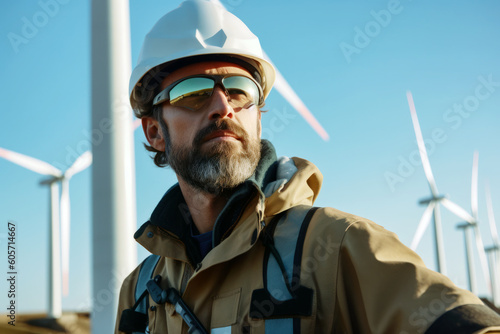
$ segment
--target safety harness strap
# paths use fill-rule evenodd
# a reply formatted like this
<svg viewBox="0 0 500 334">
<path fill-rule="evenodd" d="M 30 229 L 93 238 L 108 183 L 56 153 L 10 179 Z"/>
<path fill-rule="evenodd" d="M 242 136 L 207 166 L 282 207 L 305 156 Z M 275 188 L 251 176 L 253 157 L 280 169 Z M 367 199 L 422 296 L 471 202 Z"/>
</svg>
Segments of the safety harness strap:
<svg viewBox="0 0 500 334">
<path fill-rule="evenodd" d="M 136 286 L 135 293 L 135 300 L 137 301 L 143 293 L 145 289 L 146 285 L 149 280 L 153 278 L 153 273 L 159 261 L 160 257 L 159 255 L 152 254 L 146 258 L 143 262 L 141 266 Z M 137 308 L 137 312 L 147 313 L 147 305 L 146 300 L 140 303 Z"/>
<path fill-rule="evenodd" d="M 265 333 L 300 333 L 300 317 L 312 315 L 313 290 L 304 286 L 300 285 L 300 276 L 303 245 L 309 223 L 316 209 L 304 205 L 295 207 L 276 217 L 267 226 L 263 239 L 266 250 L 264 258 L 263 271 L 264 289 L 255 290 L 253 293 L 250 313 L 253 318 L 265 319 Z M 262 308 L 265 304 L 268 308 Z"/>
<path fill-rule="evenodd" d="M 138 278 L 135 289 L 135 303 L 131 309 L 127 309 L 122 312 L 119 325 L 119 330 L 123 332 L 135 334 L 143 334 L 146 332 L 148 321 L 147 311 L 149 302 L 147 296 L 146 284 L 152 277 L 155 269 L 159 261 L 160 256 L 152 254 L 145 259 L 140 266 Z"/>
</svg>

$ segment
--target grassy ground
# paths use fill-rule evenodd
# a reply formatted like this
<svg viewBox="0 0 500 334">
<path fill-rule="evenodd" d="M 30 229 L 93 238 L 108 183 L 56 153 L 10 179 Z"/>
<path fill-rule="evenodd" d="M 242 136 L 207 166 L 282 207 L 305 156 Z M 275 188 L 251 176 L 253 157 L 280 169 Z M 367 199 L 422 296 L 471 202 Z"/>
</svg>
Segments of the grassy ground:
<svg viewBox="0 0 500 334">
<path fill-rule="evenodd" d="M 8 318 L 5 314 L 0 315 L 0 319 L 4 319 L 0 323 L 0 334 L 60 334 L 64 333 L 71 334 L 90 334 L 90 319 L 88 313 L 65 313 L 59 320 L 47 319 L 45 314 L 32 314 L 16 315 L 16 326 L 7 325 Z M 500 310 L 494 306 L 487 300 L 483 298 L 483 302 L 495 311 L 500 314 Z"/>
<path fill-rule="evenodd" d="M 0 333 L 5 334 L 60 334 L 64 333 L 73 334 L 86 334 L 90 333 L 90 322 L 89 315 L 84 313 L 64 313 L 61 318 L 57 320 L 51 319 L 47 319 L 45 314 L 32 314 L 16 315 L 15 327 L 7 323 L 9 320 L 5 314 L 0 316 L 2 320 L 0 323 Z"/>
</svg>

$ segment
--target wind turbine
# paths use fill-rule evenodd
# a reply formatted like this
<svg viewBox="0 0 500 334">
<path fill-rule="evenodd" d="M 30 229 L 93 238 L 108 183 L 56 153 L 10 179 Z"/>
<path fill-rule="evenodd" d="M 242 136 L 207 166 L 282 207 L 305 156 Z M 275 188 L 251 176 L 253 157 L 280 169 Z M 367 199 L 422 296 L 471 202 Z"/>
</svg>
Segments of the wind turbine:
<svg viewBox="0 0 500 334">
<path fill-rule="evenodd" d="M 437 271 L 446 275 L 446 267 L 440 215 L 439 206 L 441 204 L 451 212 L 466 221 L 471 223 L 475 220 L 465 210 L 444 196 L 439 194 L 436 183 L 434 179 L 425 146 L 416 111 L 411 91 L 407 91 L 407 98 L 411 114 L 414 129 L 425 175 L 431 192 L 431 197 L 419 201 L 419 204 L 427 206 L 417 227 L 411 246 L 412 251 L 416 249 L 425 231 L 433 218 L 436 255 Z"/>
<path fill-rule="evenodd" d="M 491 290 L 491 284 L 489 275 L 487 258 L 485 250 L 479 229 L 478 222 L 478 152 L 475 150 L 473 158 L 472 178 L 471 185 L 471 213 L 474 220 L 471 222 L 466 222 L 458 225 L 457 228 L 464 230 L 464 236 L 466 252 L 466 264 L 469 286 L 469 290 L 476 295 L 478 294 L 477 288 L 472 250 L 472 232 L 474 232 L 476 245 L 480 262 L 488 288 Z"/>
<path fill-rule="evenodd" d="M 329 136 L 325 129 L 321 125 L 307 107 L 302 101 L 291 87 L 286 80 L 264 51 L 264 58 L 271 63 L 275 67 L 276 73 L 276 77 L 274 87 L 297 111 L 324 141 L 329 141 Z M 208 0 L 220 5 L 224 7 L 220 0 Z"/>
<path fill-rule="evenodd" d="M 63 278 L 63 287 L 66 287 L 65 292 L 66 296 L 68 291 L 69 269 L 69 227 L 70 221 L 69 180 L 72 176 L 88 167 L 92 161 L 92 156 L 89 150 L 76 159 L 72 166 L 64 173 L 55 167 L 43 161 L 18 153 L 6 149 L 0 148 L 0 157 L 39 174 L 51 176 L 49 178 L 41 181 L 40 184 L 49 186 L 50 192 L 50 215 L 49 250 L 49 265 L 50 269 L 49 278 L 49 303 L 48 318 L 58 318 L 62 315 L 61 294 L 61 252 L 63 260 L 62 264 Z M 62 188 L 61 199 L 59 199 L 59 191 L 58 182 L 62 182 Z M 62 247 L 61 247 L 60 226 L 62 233 Z"/>
<path fill-rule="evenodd" d="M 488 183 L 485 185 L 486 191 L 486 199 L 487 209 L 491 235 L 493 240 L 493 245 L 485 248 L 485 251 L 489 254 L 490 272 L 490 277 L 492 285 L 492 292 L 493 302 L 496 306 L 500 304 L 500 272 L 499 274 L 500 266 L 500 241 L 497 230 L 494 215 L 491 198 L 491 195 Z"/>
</svg>

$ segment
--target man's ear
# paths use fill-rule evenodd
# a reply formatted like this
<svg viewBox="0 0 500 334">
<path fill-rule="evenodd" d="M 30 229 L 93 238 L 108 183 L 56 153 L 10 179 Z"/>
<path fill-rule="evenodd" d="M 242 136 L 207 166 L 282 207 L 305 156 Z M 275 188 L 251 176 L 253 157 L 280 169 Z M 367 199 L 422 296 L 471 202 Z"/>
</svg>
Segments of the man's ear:
<svg viewBox="0 0 500 334">
<path fill-rule="evenodd" d="M 160 125 L 157 120 L 151 117 L 142 117 L 142 125 L 144 133 L 150 145 L 157 150 L 163 152 L 165 151 L 165 143 L 162 131 Z"/>
</svg>

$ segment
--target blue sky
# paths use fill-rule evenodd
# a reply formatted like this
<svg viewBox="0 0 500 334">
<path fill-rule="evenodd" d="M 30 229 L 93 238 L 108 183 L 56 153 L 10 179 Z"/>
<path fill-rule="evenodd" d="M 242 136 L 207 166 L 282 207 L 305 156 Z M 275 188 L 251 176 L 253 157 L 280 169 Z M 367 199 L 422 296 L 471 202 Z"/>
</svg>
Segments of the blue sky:
<svg viewBox="0 0 500 334">
<path fill-rule="evenodd" d="M 406 97 L 406 90 L 412 90 L 424 138 L 428 141 L 430 162 L 440 191 L 470 211 L 470 186 L 473 151 L 479 151 L 479 210 L 480 226 L 485 245 L 492 244 L 487 221 L 484 188 L 486 180 L 490 183 L 495 213 L 500 217 L 500 72 L 499 5 L 496 1 L 439 3 L 431 1 L 301 1 L 221 0 L 229 9 L 244 21 L 259 38 L 267 54 L 330 135 L 330 141 L 324 142 L 276 91 L 271 92 L 266 104 L 268 111 L 263 117 L 264 136 L 273 142 L 279 155 L 303 157 L 315 163 L 324 175 L 323 187 L 316 205 L 333 207 L 368 218 L 398 234 L 402 242 L 409 245 L 424 209 L 416 201 L 430 194 L 422 168 L 413 158 L 417 148 Z M 47 162 L 64 169 L 90 146 L 90 1 L 60 0 L 57 7 L 46 7 L 53 0 L 6 2 L 0 14 L 0 47 L 1 99 L 0 146 Z M 8 220 L 18 224 L 19 311 L 43 311 L 46 306 L 47 271 L 48 189 L 39 185 L 42 176 L 0 159 L 0 240 L 4 246 Z M 71 254 L 70 295 L 63 300 L 64 310 L 85 310 L 89 308 L 91 272 L 91 172 L 90 168 L 71 179 Z M 161 196 L 175 182 L 175 175 L 169 170 L 156 168 L 142 146 L 144 135 L 138 130 L 135 137 L 137 208 L 138 225 L 146 221 Z M 135 65 L 144 36 L 158 18 L 178 5 L 180 1 L 130 0 L 132 60 Z M 449 277 L 460 286 L 466 286 L 463 236 L 455 227 L 460 220 L 442 209 L 442 213 Z M 429 267 L 435 268 L 432 235 L 428 230 L 417 250 Z M 476 263 L 480 294 L 487 294 L 483 278 Z M 400 175 L 396 182 L 388 182 L 387 174 Z M 147 254 L 139 247 L 139 259 Z M 0 267 L 7 268 L 5 256 Z M 3 279 L 0 290 L 5 291 Z"/>
</svg>

